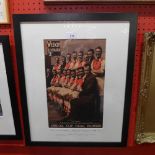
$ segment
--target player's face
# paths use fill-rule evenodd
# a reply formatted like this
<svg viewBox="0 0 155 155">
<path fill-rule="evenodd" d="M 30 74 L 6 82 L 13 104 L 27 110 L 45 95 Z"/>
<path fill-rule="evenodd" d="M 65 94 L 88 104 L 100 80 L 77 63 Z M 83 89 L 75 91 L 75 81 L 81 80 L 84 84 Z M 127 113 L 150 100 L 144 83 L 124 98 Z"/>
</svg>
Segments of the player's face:
<svg viewBox="0 0 155 155">
<path fill-rule="evenodd" d="M 71 59 L 71 55 L 69 54 L 67 54 L 66 59 L 69 60 Z"/>
<path fill-rule="evenodd" d="M 89 58 L 87 54 L 84 58 L 84 61 L 87 63 L 89 63 Z"/>
<path fill-rule="evenodd" d="M 64 64 L 65 62 L 65 57 L 61 57 L 61 63 Z"/>
<path fill-rule="evenodd" d="M 59 63 L 59 59 L 60 58 L 56 57 L 56 63 Z"/>
<path fill-rule="evenodd" d="M 83 60 L 83 55 L 80 51 L 80 53 L 78 53 L 78 58 L 79 60 Z"/>
<path fill-rule="evenodd" d="M 75 53 L 73 53 L 72 56 L 73 59 L 76 59 L 77 58 L 77 54 Z"/>
<path fill-rule="evenodd" d="M 93 52 L 92 51 L 88 51 L 87 55 L 88 55 L 89 58 L 92 58 L 93 54 Z"/>
<path fill-rule="evenodd" d="M 96 49 L 95 54 L 95 55 L 97 59 L 101 58 L 101 55 L 102 53 L 100 49 Z"/>
<path fill-rule="evenodd" d="M 90 68 L 91 67 L 88 66 L 84 67 L 84 71 L 87 76 L 90 72 Z"/>
</svg>

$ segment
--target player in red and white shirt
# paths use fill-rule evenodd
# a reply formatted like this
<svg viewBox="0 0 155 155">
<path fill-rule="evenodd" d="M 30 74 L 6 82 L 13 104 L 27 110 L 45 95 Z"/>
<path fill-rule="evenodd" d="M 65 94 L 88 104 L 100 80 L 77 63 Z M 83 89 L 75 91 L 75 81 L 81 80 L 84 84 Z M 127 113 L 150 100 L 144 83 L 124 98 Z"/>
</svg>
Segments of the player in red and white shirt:
<svg viewBox="0 0 155 155">
<path fill-rule="evenodd" d="M 55 91 L 55 83 L 57 80 L 57 73 L 55 69 L 52 70 L 53 78 L 52 78 L 50 83 L 51 85 L 52 86 L 47 89 L 48 93 L 48 97 L 52 100 L 53 100 L 53 96 Z"/>
<path fill-rule="evenodd" d="M 66 80 L 66 77 L 67 73 L 66 69 L 63 69 L 60 80 L 59 84 L 60 82 L 60 87 L 63 87 Z"/>
<path fill-rule="evenodd" d="M 70 103 L 72 99 L 78 98 L 79 97 L 79 93 L 82 91 L 82 87 L 84 82 L 84 69 L 85 68 L 81 67 L 79 69 L 78 67 L 76 74 L 77 72 L 77 76 L 74 80 L 70 88 L 70 90 L 69 90 L 67 95 L 65 96 L 64 105 L 65 112 L 69 115 L 69 114 L 71 111 L 71 103 Z"/>
<path fill-rule="evenodd" d="M 71 70 L 75 69 L 77 60 L 77 52 L 75 51 L 73 51 L 72 56 L 71 65 L 70 63 L 70 68 Z"/>
<path fill-rule="evenodd" d="M 58 95 L 60 83 L 58 82 L 60 82 L 61 74 L 61 68 L 60 67 L 58 68 L 57 69 L 56 75 L 52 78 L 51 83 L 51 88 L 50 86 L 51 93 L 53 97 L 54 102 L 57 102 L 58 96 L 57 98 Z"/>
<path fill-rule="evenodd" d="M 61 68 L 64 69 L 66 65 L 66 57 L 63 55 L 61 55 L 60 64 L 61 64 Z"/>
<path fill-rule="evenodd" d="M 61 66 L 60 62 L 60 58 L 58 57 L 55 58 L 55 63 L 53 67 L 54 68 L 52 69 L 57 71 Z"/>
<path fill-rule="evenodd" d="M 69 53 L 67 53 L 66 58 L 66 62 L 65 69 L 70 69 L 71 61 L 71 54 Z"/>
<path fill-rule="evenodd" d="M 81 67 L 84 67 L 85 63 L 85 61 L 83 59 L 83 51 L 80 51 L 78 52 L 77 61 L 75 65 L 75 69 L 77 69 Z"/>
</svg>

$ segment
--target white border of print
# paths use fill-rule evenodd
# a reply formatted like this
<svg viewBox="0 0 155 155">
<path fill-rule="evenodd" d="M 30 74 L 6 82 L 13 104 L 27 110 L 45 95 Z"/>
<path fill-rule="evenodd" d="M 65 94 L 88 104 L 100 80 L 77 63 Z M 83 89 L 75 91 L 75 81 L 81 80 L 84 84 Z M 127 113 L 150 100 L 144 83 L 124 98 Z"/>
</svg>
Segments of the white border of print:
<svg viewBox="0 0 155 155">
<path fill-rule="evenodd" d="M 9 92 L 7 79 L 6 72 L 5 64 L 4 59 L 3 45 L 0 42 L 0 66 L 1 70 L 0 79 L 0 99 L 3 112 L 3 116 L 0 116 L 0 135 L 15 135 L 16 133 L 15 134 L 15 129 L 13 117 L 11 103 Z"/>
<path fill-rule="evenodd" d="M 71 22 L 67 23 L 62 22 L 30 23 L 21 23 L 21 34 L 23 51 L 23 55 L 25 75 L 26 88 L 28 109 L 30 127 L 31 141 L 64 142 L 121 142 L 122 134 L 123 117 L 125 94 L 126 79 L 127 65 L 128 49 L 129 35 L 129 22 L 96 22 Z M 106 69 L 105 78 L 104 105 L 103 128 L 96 129 L 94 128 L 49 128 L 48 125 L 47 97 L 46 92 L 45 64 L 44 53 L 44 46 L 43 39 L 69 39 L 69 34 L 76 34 L 74 39 L 106 39 L 106 62 L 105 71 Z"/>
</svg>

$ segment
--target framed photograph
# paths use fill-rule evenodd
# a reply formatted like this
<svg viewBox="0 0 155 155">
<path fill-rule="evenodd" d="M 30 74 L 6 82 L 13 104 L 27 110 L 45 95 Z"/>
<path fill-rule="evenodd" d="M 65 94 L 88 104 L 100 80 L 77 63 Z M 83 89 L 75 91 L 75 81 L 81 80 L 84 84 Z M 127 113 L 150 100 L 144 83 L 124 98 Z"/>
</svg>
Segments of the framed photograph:
<svg viewBox="0 0 155 155">
<path fill-rule="evenodd" d="M 125 146 L 127 141 L 129 115 L 134 61 L 134 55 L 136 36 L 136 25 L 137 17 L 135 14 L 115 13 L 97 13 L 93 14 L 61 13 L 56 14 L 20 15 L 14 15 L 14 28 L 19 75 L 23 107 L 26 141 L 28 145 L 41 145 L 76 146 Z"/>
<path fill-rule="evenodd" d="M 11 63 L 10 54 L 10 50 L 9 37 L 7 36 L 0 36 L 0 66 L 1 70 L 0 79 L 0 140 L 21 139 L 20 121 L 19 118 L 19 113 L 17 105 L 17 101 L 15 91 L 15 85 L 13 76 L 13 72 Z"/>
<path fill-rule="evenodd" d="M 8 0 L 0 0 L 0 24 L 9 24 L 10 22 L 9 13 L 8 4 Z"/>
<path fill-rule="evenodd" d="M 139 101 L 137 117 L 137 124 L 136 137 L 136 141 L 138 144 L 145 143 L 155 143 L 155 127 L 154 123 L 155 115 L 155 108 L 154 104 L 155 96 L 155 82 L 154 78 L 155 74 L 155 32 L 148 32 L 144 34 L 144 47 L 142 60 L 141 75 L 141 79 L 139 95 Z"/>
</svg>

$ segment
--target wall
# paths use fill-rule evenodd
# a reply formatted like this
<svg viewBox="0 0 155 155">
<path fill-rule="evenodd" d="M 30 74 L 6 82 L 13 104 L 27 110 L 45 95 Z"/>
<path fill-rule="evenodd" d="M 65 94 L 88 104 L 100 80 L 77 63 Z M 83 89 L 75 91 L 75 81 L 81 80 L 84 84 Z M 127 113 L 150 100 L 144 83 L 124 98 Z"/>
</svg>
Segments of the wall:
<svg viewBox="0 0 155 155">
<path fill-rule="evenodd" d="M 0 35 L 9 35 L 11 44 L 11 54 L 13 66 L 16 85 L 16 93 L 18 97 L 18 103 L 20 110 L 22 129 L 23 129 L 22 115 L 20 95 L 19 89 L 19 85 L 15 53 L 16 51 L 15 47 L 14 38 L 12 19 L 12 14 L 24 14 L 47 13 L 70 12 L 100 12 L 131 12 L 138 13 L 138 25 L 137 40 L 135 56 L 135 62 L 134 75 L 132 97 L 132 101 L 130 115 L 129 133 L 128 140 L 128 146 L 123 148 L 108 148 L 102 147 L 98 148 L 94 148 L 64 147 L 26 147 L 24 140 L 18 141 L 0 141 L 0 154 L 21 154 L 19 155 L 27 154 L 31 155 L 32 154 L 73 154 L 97 154 L 116 155 L 120 155 L 139 154 L 143 155 L 148 154 L 152 154 L 155 150 L 155 144 L 150 144 L 136 145 L 134 141 L 135 125 L 137 105 L 137 98 L 139 85 L 140 71 L 141 59 L 143 39 L 143 33 L 151 31 L 155 31 L 155 5 L 144 5 L 140 4 L 130 5 L 131 4 L 125 5 L 114 5 L 109 4 L 97 5 L 86 5 L 88 4 L 80 5 L 67 5 L 63 4 L 57 5 L 44 5 L 43 0 L 10 0 L 9 3 L 10 8 L 11 24 L 9 25 L 0 25 Z M 24 138 L 24 133 L 23 136 Z"/>
</svg>

